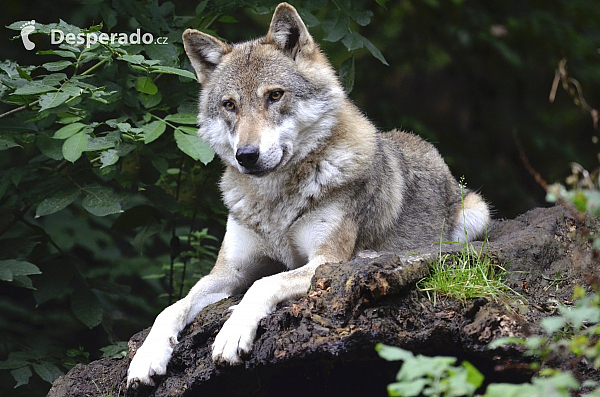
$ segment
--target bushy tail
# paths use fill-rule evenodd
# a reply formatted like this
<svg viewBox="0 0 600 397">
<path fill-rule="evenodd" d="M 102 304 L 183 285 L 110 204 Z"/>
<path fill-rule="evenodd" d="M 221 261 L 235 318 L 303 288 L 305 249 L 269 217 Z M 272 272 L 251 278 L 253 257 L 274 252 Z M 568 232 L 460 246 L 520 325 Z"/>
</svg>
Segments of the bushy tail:
<svg viewBox="0 0 600 397">
<path fill-rule="evenodd" d="M 456 213 L 456 222 L 450 241 L 455 242 L 464 242 L 480 240 L 484 238 L 490 219 L 490 208 L 483 198 L 477 193 L 472 191 L 468 191 L 459 204 Z"/>
</svg>

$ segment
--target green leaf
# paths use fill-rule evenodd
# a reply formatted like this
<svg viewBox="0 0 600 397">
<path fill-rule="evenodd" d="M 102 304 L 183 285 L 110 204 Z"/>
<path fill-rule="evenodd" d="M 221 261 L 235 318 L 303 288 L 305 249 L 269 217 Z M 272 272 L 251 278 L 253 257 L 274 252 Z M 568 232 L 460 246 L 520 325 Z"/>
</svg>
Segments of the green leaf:
<svg viewBox="0 0 600 397">
<path fill-rule="evenodd" d="M 85 90 L 76 84 L 71 82 L 67 82 L 61 87 L 61 91 L 62 91 L 74 97 L 80 96 L 84 91 Z"/>
<path fill-rule="evenodd" d="M 484 380 L 484 377 L 479 370 L 468 361 L 462 361 L 461 366 L 467 370 L 467 381 L 474 386 L 475 389 L 479 388 L 482 384 Z"/>
<path fill-rule="evenodd" d="M 150 72 L 153 73 L 162 73 L 182 76 L 193 80 L 196 80 L 196 75 L 190 71 L 176 68 L 167 66 L 163 66 L 159 65 L 160 66 L 153 66 L 150 68 Z"/>
<path fill-rule="evenodd" d="M 165 122 L 161 120 L 157 120 L 150 123 L 146 124 L 141 127 L 143 131 L 144 135 L 144 142 L 147 144 L 152 142 L 160 137 L 164 132 L 166 128 Z"/>
<path fill-rule="evenodd" d="M 158 89 L 150 77 L 139 77 L 137 81 L 137 85 L 136 88 L 138 92 L 147 93 L 145 94 L 153 95 L 157 93 Z"/>
<path fill-rule="evenodd" d="M 163 44 L 151 43 L 153 44 L 144 45 L 144 50 L 150 59 L 150 60 L 145 62 L 146 64 L 151 63 L 160 63 L 161 60 L 163 64 L 174 65 L 179 62 L 178 59 L 179 51 L 175 45 L 171 43 Z"/>
<path fill-rule="evenodd" d="M 37 148 L 39 148 L 43 155 L 55 160 L 63 160 L 62 150 L 62 146 L 63 142 L 51 138 L 44 134 L 38 134 L 36 141 Z"/>
<path fill-rule="evenodd" d="M 195 9 L 195 15 L 200 16 L 202 16 L 202 14 L 208 4 L 209 1 L 207 0 L 203 0 L 203 1 L 199 3 L 197 7 Z"/>
<path fill-rule="evenodd" d="M 80 189 L 71 189 L 67 190 L 61 191 L 54 195 L 46 198 L 37 206 L 35 218 L 39 217 L 49 215 L 57 212 L 65 208 L 70 204 L 78 197 L 80 193 Z"/>
<path fill-rule="evenodd" d="M 197 115 L 193 113 L 178 113 L 170 115 L 169 115 L 165 117 L 165 121 L 170 121 L 175 123 L 182 124 L 197 125 Z"/>
<path fill-rule="evenodd" d="M 140 55 L 132 55 L 126 54 L 121 57 L 117 58 L 119 59 L 127 62 L 133 64 L 142 64 L 142 63 L 144 60 L 144 56 Z"/>
<path fill-rule="evenodd" d="M 41 107 L 40 111 L 56 107 L 67 101 L 70 97 L 70 94 L 60 91 L 52 93 L 47 93 L 40 96 L 39 103 Z"/>
<path fill-rule="evenodd" d="M 424 387 L 431 383 L 431 380 L 427 379 L 417 379 L 410 382 L 401 382 L 389 384 L 387 387 L 388 393 L 391 396 L 397 396 L 408 397 L 419 396 L 423 390 Z"/>
<path fill-rule="evenodd" d="M 573 197 L 572 201 L 576 208 L 581 212 L 585 212 L 587 207 L 587 202 L 588 200 L 585 194 L 581 191 L 577 191 Z"/>
<path fill-rule="evenodd" d="M 493 349 L 504 346 L 510 344 L 515 344 L 522 345 L 524 344 L 526 340 L 525 338 L 515 337 L 501 337 L 503 338 L 498 338 L 494 340 L 488 344 L 487 349 Z"/>
<path fill-rule="evenodd" d="M 339 9 L 331 10 L 321 22 L 325 35 L 323 39 L 327 41 L 334 42 L 341 40 L 344 36 L 348 30 L 350 20 L 348 14 L 343 11 Z"/>
<path fill-rule="evenodd" d="M 42 78 L 42 83 L 53 86 L 55 86 L 61 83 L 62 81 L 67 79 L 67 75 L 64 73 L 52 73 L 54 74 L 47 75 Z"/>
<path fill-rule="evenodd" d="M 70 58 L 76 59 L 76 55 L 71 51 L 63 50 L 44 50 L 42 51 L 38 51 L 37 54 L 40 55 L 56 55 L 61 57 Z"/>
<path fill-rule="evenodd" d="M 128 132 L 131 130 L 131 126 L 129 123 L 125 122 L 120 122 L 122 123 L 117 123 L 116 126 L 121 132 Z"/>
<path fill-rule="evenodd" d="M 200 161 L 206 165 L 214 159 L 214 151 L 199 137 L 194 135 L 190 135 L 183 132 L 179 128 L 174 131 L 175 140 L 180 150 L 194 159 Z"/>
<path fill-rule="evenodd" d="M 46 70 L 51 71 L 59 71 L 64 69 L 72 65 L 72 61 L 64 60 L 60 60 L 58 61 L 45 63 L 42 65 Z"/>
<path fill-rule="evenodd" d="M 198 130 L 196 127 L 180 126 L 177 129 L 189 135 L 197 136 Z"/>
<path fill-rule="evenodd" d="M 32 280 L 29 277 L 25 276 L 15 275 L 11 284 L 17 287 L 35 290 L 33 286 Z"/>
<path fill-rule="evenodd" d="M 15 147 L 22 147 L 22 146 L 14 142 L 13 140 L 0 138 L 0 151 Z"/>
<path fill-rule="evenodd" d="M 53 86 L 40 81 L 33 81 L 21 86 L 14 91 L 14 95 L 34 95 L 48 92 L 57 90 L 57 88 Z"/>
<path fill-rule="evenodd" d="M 85 151 L 97 151 L 115 148 L 118 144 L 121 138 L 121 135 L 119 131 L 112 131 L 107 134 L 103 136 L 95 137 L 89 137 L 87 146 Z"/>
<path fill-rule="evenodd" d="M 567 319 L 561 316 L 553 316 L 545 318 L 541 321 L 541 325 L 544 329 L 548 335 L 551 335 L 565 326 Z"/>
<path fill-rule="evenodd" d="M 351 92 L 353 88 L 355 80 L 355 68 L 354 55 L 344 61 L 341 66 L 339 72 L 339 79 L 347 94 Z"/>
<path fill-rule="evenodd" d="M 17 383 L 14 387 L 14 388 L 18 388 L 20 386 L 25 385 L 29 383 L 29 379 L 32 375 L 32 372 L 29 366 L 26 366 L 10 371 L 11 374 Z"/>
<path fill-rule="evenodd" d="M 15 352 L 9 354 L 9 358 L 4 361 L 0 361 L 0 370 L 17 369 L 29 365 L 29 361 L 25 358 L 20 356 Z"/>
<path fill-rule="evenodd" d="M 72 311 L 77 318 L 89 328 L 93 328 L 101 323 L 103 316 L 102 306 L 98 298 L 91 289 L 85 288 L 82 288 L 75 290 L 71 297 L 71 307 Z"/>
<path fill-rule="evenodd" d="M 100 156 L 100 160 L 102 164 L 103 165 L 99 168 L 104 168 L 111 165 L 115 164 L 119 159 L 119 156 L 117 150 L 113 149 L 109 149 L 109 150 L 102 152 Z"/>
<path fill-rule="evenodd" d="M 30 73 L 19 66 L 15 64 L 19 77 L 23 78 L 29 81 L 31 81 L 33 80 L 30 75 Z"/>
<path fill-rule="evenodd" d="M 21 261 L 13 259 L 7 260 L 0 260 L 0 280 L 11 282 L 15 276 L 25 276 L 37 274 L 42 274 L 38 267 L 33 264 L 26 261 Z"/>
<path fill-rule="evenodd" d="M 402 349 L 397 347 L 389 346 L 379 343 L 375 348 L 379 355 L 379 356 L 388 361 L 395 361 L 400 360 L 404 361 L 411 360 L 415 358 L 412 352 Z"/>
<path fill-rule="evenodd" d="M 309 10 L 300 8 L 297 10 L 306 26 L 309 27 L 313 27 L 319 25 L 320 23 L 319 19 L 312 14 Z"/>
<path fill-rule="evenodd" d="M 382 54 L 367 38 L 363 37 L 363 42 L 365 46 L 374 57 L 384 64 L 384 65 L 389 66 L 389 65 Z"/>
<path fill-rule="evenodd" d="M 97 216 L 104 216 L 122 212 L 120 198 L 115 195 L 112 190 L 100 187 L 96 187 L 92 188 L 83 189 L 89 194 L 82 200 L 82 206 L 89 212 Z"/>
<path fill-rule="evenodd" d="M 53 364 L 48 362 L 43 361 L 39 363 L 33 363 L 31 364 L 36 373 L 45 381 L 49 383 L 53 383 L 57 378 L 64 374 L 60 369 Z"/>
<path fill-rule="evenodd" d="M 85 131 L 81 131 L 70 137 L 63 143 L 62 152 L 65 159 L 73 163 L 80 158 L 82 154 L 86 149 L 88 141 L 88 137 Z"/>
<path fill-rule="evenodd" d="M 85 124 L 76 122 L 65 126 L 56 131 L 53 137 L 55 139 L 66 139 L 74 135 L 78 132 L 82 130 L 86 125 Z"/>
<path fill-rule="evenodd" d="M 110 357 L 111 358 L 121 359 L 125 357 L 129 351 L 127 342 L 119 341 L 112 345 L 107 346 L 100 349 L 103 353 L 102 358 Z"/>
<path fill-rule="evenodd" d="M 358 33 L 359 32 L 352 31 L 345 34 L 341 41 L 346 47 L 349 51 L 352 51 L 363 47 L 364 45 L 363 36 Z"/>
<path fill-rule="evenodd" d="M 218 21 L 224 23 L 237 23 L 238 21 L 233 17 L 229 15 L 224 15 L 220 17 Z"/>
<path fill-rule="evenodd" d="M 365 11 L 347 10 L 348 13 L 350 17 L 356 21 L 360 26 L 365 26 L 369 24 L 373 15 L 373 12 L 369 10 Z"/>
</svg>

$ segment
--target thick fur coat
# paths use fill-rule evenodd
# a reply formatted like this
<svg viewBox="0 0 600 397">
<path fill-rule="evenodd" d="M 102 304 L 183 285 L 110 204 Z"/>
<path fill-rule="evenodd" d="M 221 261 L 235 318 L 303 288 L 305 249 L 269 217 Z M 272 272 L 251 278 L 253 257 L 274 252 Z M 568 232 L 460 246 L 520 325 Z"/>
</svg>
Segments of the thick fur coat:
<svg viewBox="0 0 600 397">
<path fill-rule="evenodd" d="M 217 363 L 239 364 L 242 356 L 250 352 L 260 319 L 272 312 L 279 302 L 300 297 L 307 292 L 316 267 L 324 263 L 347 261 L 360 250 L 391 250 L 408 249 L 444 241 L 463 241 L 482 237 L 490 218 L 488 206 L 477 193 L 462 189 L 435 148 L 415 135 L 398 131 L 380 133 L 346 96 L 332 67 L 311 36 L 295 9 L 284 2 L 276 8 L 267 36 L 243 43 L 230 44 L 190 28 L 183 35 L 185 48 L 202 88 L 199 101 L 199 134 L 215 151 L 227 167 L 220 185 L 229 214 L 226 233 L 214 269 L 199 281 L 185 298 L 164 310 L 157 318 L 143 346 L 137 351 L 128 371 L 128 385 L 153 384 L 152 376 L 164 374 L 179 332 L 207 305 L 230 295 L 247 291 L 213 342 L 213 358 Z"/>
</svg>

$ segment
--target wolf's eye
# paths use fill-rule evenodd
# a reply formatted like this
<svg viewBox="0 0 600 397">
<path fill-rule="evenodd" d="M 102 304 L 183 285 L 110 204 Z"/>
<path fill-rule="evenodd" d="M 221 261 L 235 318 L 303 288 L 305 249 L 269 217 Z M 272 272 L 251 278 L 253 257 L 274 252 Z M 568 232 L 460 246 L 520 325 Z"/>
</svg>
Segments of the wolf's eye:
<svg viewBox="0 0 600 397">
<path fill-rule="evenodd" d="M 234 111 L 236 107 L 234 103 L 231 101 L 230 101 L 227 100 L 222 102 L 222 106 L 227 110 L 230 111 Z"/>
<path fill-rule="evenodd" d="M 276 102 L 280 100 L 281 99 L 283 95 L 283 91 L 277 90 L 275 91 L 273 91 L 270 93 L 268 98 L 270 103 Z"/>
</svg>

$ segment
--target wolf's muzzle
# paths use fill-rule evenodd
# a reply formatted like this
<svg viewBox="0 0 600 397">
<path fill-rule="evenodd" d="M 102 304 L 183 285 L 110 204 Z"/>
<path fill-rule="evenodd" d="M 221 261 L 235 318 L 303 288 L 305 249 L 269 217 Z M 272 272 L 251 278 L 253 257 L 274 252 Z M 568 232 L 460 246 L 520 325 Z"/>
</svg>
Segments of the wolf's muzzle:
<svg viewBox="0 0 600 397">
<path fill-rule="evenodd" d="M 257 163 L 259 156 L 259 148 L 252 146 L 243 146 L 245 147 L 238 148 L 236 152 L 236 159 L 241 166 L 246 168 L 250 168 L 254 167 Z"/>
</svg>

